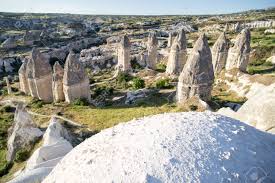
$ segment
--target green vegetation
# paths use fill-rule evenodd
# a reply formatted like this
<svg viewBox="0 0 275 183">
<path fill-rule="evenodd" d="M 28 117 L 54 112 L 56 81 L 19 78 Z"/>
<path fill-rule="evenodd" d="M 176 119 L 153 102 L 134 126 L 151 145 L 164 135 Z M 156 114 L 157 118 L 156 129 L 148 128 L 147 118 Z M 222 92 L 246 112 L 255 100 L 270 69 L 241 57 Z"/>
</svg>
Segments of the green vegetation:
<svg viewBox="0 0 275 183">
<path fill-rule="evenodd" d="M 6 161 L 7 143 L 8 134 L 8 130 L 11 126 L 13 121 L 13 114 L 14 108 L 13 108 L 9 106 L 2 106 L 0 109 L 0 176 L 6 174 L 11 167 L 12 165 Z"/>
<path fill-rule="evenodd" d="M 131 81 L 133 81 L 133 84 L 132 85 L 135 90 L 141 89 L 145 87 L 145 81 L 143 79 L 139 78 L 135 78 Z"/>
<path fill-rule="evenodd" d="M 73 101 L 73 105 L 80 106 L 88 106 L 89 104 L 88 100 L 85 98 L 79 98 Z"/>
<path fill-rule="evenodd" d="M 156 65 L 156 71 L 161 72 L 162 72 L 162 73 L 166 71 L 166 65 L 162 63 L 160 63 Z"/>
<path fill-rule="evenodd" d="M 16 152 L 15 159 L 14 161 L 18 163 L 26 161 L 30 156 L 31 151 L 28 147 L 28 149 L 21 149 Z"/>
<path fill-rule="evenodd" d="M 43 106 L 45 103 L 43 101 L 36 98 L 32 98 L 31 103 L 30 101 L 29 106 L 30 106 L 34 108 L 39 108 L 43 107 Z"/>
<path fill-rule="evenodd" d="M 121 72 L 119 72 L 118 77 L 117 75 L 116 82 L 117 86 L 125 89 L 129 87 L 128 83 L 131 79 L 132 81 L 132 78 L 129 74 Z"/>
<path fill-rule="evenodd" d="M 155 87 L 159 89 L 169 89 L 174 87 L 171 85 L 170 84 L 170 80 L 168 79 L 159 79 L 161 80 L 157 80 L 155 84 Z"/>
</svg>

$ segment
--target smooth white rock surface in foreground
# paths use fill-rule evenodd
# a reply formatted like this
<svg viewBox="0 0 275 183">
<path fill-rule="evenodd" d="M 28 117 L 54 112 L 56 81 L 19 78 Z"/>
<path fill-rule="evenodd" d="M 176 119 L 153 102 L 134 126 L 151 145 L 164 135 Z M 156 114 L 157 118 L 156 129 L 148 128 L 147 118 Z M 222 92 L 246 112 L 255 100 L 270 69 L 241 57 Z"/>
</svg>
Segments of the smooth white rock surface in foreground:
<svg viewBox="0 0 275 183">
<path fill-rule="evenodd" d="M 49 125 L 43 137 L 43 145 L 34 151 L 34 152 L 28 160 L 25 167 L 24 171 L 22 172 L 16 177 L 8 183 L 34 183 L 41 182 L 51 171 L 62 158 L 69 152 L 73 149 L 72 145 L 66 140 L 70 138 L 69 137 L 68 131 L 64 128 L 56 118 L 52 117 Z"/>
<path fill-rule="evenodd" d="M 226 182 L 255 182 L 258 180 L 275 181 L 275 136 L 258 130 L 239 121 L 209 112 L 203 113 L 190 113 L 178 113 L 162 114 L 132 121 L 128 123 L 118 125 L 113 128 L 109 128 L 90 138 L 75 148 L 60 161 L 43 183 L 79 183 L 98 182 L 102 183 L 109 182 L 207 182 L 215 183 Z"/>
</svg>

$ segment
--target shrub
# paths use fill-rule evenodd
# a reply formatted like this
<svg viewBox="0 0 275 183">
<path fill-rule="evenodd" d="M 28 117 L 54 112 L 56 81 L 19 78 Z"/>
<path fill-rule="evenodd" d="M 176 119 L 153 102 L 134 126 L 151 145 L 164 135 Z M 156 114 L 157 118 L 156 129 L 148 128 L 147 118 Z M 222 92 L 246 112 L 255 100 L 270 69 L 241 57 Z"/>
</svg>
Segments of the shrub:
<svg viewBox="0 0 275 183">
<path fill-rule="evenodd" d="M 88 100 L 85 98 L 79 98 L 75 100 L 74 99 L 73 105 L 82 106 L 88 106 L 89 104 Z"/>
<path fill-rule="evenodd" d="M 110 95 L 113 94 L 114 88 L 113 87 L 101 86 L 99 87 L 97 87 L 94 92 L 95 96 L 98 96 L 102 94 L 103 93 Z"/>
<path fill-rule="evenodd" d="M 140 89 L 145 87 L 145 81 L 143 79 L 139 78 L 134 78 L 133 80 L 133 84 L 132 85 L 134 89 Z"/>
<path fill-rule="evenodd" d="M 8 174 L 9 170 L 12 168 L 13 164 L 6 161 L 4 162 L 6 163 L 2 163 L 0 167 L 0 177 L 4 176 L 4 175 Z"/>
<path fill-rule="evenodd" d="M 131 59 L 131 68 L 135 69 L 139 70 L 137 69 L 142 69 L 142 66 L 138 63 L 136 58 L 135 57 L 132 61 Z"/>
<path fill-rule="evenodd" d="M 165 72 L 166 70 L 166 65 L 162 63 L 160 63 L 156 65 L 156 71 L 161 72 Z"/>
<path fill-rule="evenodd" d="M 161 79 L 155 82 L 157 83 L 155 84 L 156 88 L 161 89 L 168 89 L 172 87 L 170 84 L 170 80 L 168 79 Z"/>
<path fill-rule="evenodd" d="M 43 106 L 45 103 L 43 101 L 36 98 L 33 98 L 30 104 L 31 104 L 31 106 L 35 108 L 39 108 L 43 107 Z"/>
<path fill-rule="evenodd" d="M 17 151 L 15 157 L 14 161 L 19 163 L 20 162 L 26 161 L 29 157 L 30 155 L 30 150 L 26 149 L 21 149 Z"/>
<path fill-rule="evenodd" d="M 119 72 L 117 77 L 116 80 L 117 85 L 118 85 L 124 88 L 128 88 L 128 86 L 127 82 L 131 80 L 132 78 L 131 76 L 126 73 L 120 72 Z"/>
</svg>

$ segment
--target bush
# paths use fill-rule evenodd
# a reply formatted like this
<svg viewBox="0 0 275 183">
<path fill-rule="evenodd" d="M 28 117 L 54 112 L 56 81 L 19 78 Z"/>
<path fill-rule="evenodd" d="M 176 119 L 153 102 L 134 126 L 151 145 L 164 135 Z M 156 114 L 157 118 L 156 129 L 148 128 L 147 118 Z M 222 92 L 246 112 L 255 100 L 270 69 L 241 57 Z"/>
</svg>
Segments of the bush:
<svg viewBox="0 0 275 183">
<path fill-rule="evenodd" d="M 114 88 L 113 87 L 101 86 L 99 87 L 97 87 L 94 91 L 95 96 L 98 96 L 104 93 L 110 95 L 112 95 L 114 90 Z"/>
<path fill-rule="evenodd" d="M 36 98 L 33 98 L 30 104 L 31 104 L 31 106 L 35 108 L 39 108 L 43 107 L 43 106 L 45 103 L 43 101 Z"/>
<path fill-rule="evenodd" d="M 138 70 L 138 69 L 142 69 L 142 66 L 138 63 L 136 58 L 135 57 L 132 61 L 131 59 L 131 68 Z"/>
<path fill-rule="evenodd" d="M 124 88 L 128 88 L 128 86 L 127 82 L 131 80 L 132 78 L 131 76 L 126 73 L 120 72 L 119 72 L 117 77 L 116 79 L 116 83 L 120 86 Z"/>
<path fill-rule="evenodd" d="M 4 175 L 8 174 L 9 170 L 12 168 L 13 164 L 14 163 L 10 163 L 6 161 L 4 162 L 6 163 L 1 164 L 0 169 L 0 177 L 4 176 Z"/>
<path fill-rule="evenodd" d="M 168 89 L 172 87 L 170 84 L 170 80 L 168 79 L 161 79 L 155 82 L 157 83 L 155 84 L 156 88 L 161 89 Z"/>
<path fill-rule="evenodd" d="M 29 158 L 30 154 L 30 150 L 26 149 L 21 149 L 17 151 L 15 157 L 14 161 L 18 163 L 21 162 L 25 161 Z"/>
<path fill-rule="evenodd" d="M 74 100 L 73 105 L 82 106 L 88 106 L 89 104 L 88 100 L 85 98 L 81 98 Z"/>
<path fill-rule="evenodd" d="M 156 71 L 161 72 L 165 72 L 166 70 L 166 65 L 161 63 L 160 63 L 156 65 Z"/>
<path fill-rule="evenodd" d="M 134 78 L 133 80 L 133 84 L 132 85 L 134 89 L 140 89 L 145 87 L 145 81 L 143 79 L 139 78 Z"/>
</svg>

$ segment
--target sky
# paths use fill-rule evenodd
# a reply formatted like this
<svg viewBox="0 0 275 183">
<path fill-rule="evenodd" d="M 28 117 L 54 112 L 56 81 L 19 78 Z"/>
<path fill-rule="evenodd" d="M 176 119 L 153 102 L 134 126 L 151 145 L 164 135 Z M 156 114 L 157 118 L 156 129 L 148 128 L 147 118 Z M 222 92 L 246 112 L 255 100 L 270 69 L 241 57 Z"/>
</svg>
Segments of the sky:
<svg viewBox="0 0 275 183">
<path fill-rule="evenodd" d="M 0 0 L 0 12 L 21 12 L 44 13 L 61 13 L 84 14 L 101 14 L 124 15 L 178 15 L 201 14 L 213 14 L 230 13 L 253 9 L 258 9 L 270 7 L 275 7 L 275 0 Z"/>
</svg>

